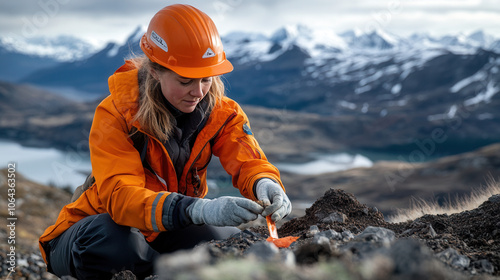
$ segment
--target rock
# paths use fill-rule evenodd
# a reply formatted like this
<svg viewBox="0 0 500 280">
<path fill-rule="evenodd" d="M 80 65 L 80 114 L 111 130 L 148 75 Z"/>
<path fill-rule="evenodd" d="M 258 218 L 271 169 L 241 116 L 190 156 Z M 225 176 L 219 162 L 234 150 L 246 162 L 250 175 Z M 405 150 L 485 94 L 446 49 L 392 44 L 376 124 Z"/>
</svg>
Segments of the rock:
<svg viewBox="0 0 500 280">
<path fill-rule="evenodd" d="M 258 260 L 270 261 L 275 260 L 279 260 L 279 256 L 280 252 L 277 246 L 270 242 L 265 241 L 261 241 L 254 244 L 248 249 L 246 250 L 245 255 L 247 256 L 251 256 Z"/>
<path fill-rule="evenodd" d="M 351 231 L 347 230 L 342 232 L 342 240 L 345 242 L 355 238 L 354 234 Z"/>
<path fill-rule="evenodd" d="M 368 256 L 377 250 L 385 246 L 385 244 L 381 243 L 377 243 L 362 241 L 352 241 L 347 243 L 340 246 L 339 247 L 342 253 L 352 253 L 354 257 L 358 260 L 361 260 Z"/>
<path fill-rule="evenodd" d="M 486 273 L 493 274 L 495 271 L 493 264 L 489 261 L 485 259 L 481 259 L 472 263 L 471 266 L 476 272 L 482 273 Z"/>
<path fill-rule="evenodd" d="M 307 237 L 312 237 L 318 233 L 320 232 L 320 231 L 317 225 L 311 225 L 308 232 L 306 234 Z"/>
<path fill-rule="evenodd" d="M 198 269 L 211 263 L 211 257 L 209 251 L 208 245 L 200 245 L 191 250 L 183 250 L 168 254 L 161 255 L 155 262 L 155 272 L 159 277 L 161 279 L 176 279 L 178 274 L 192 273 L 194 275 Z"/>
<path fill-rule="evenodd" d="M 135 274 L 128 270 L 126 270 L 115 274 L 111 279 L 112 280 L 137 280 L 137 278 L 135 275 Z"/>
<path fill-rule="evenodd" d="M 296 261 L 295 254 L 289 249 L 281 249 L 280 252 L 281 261 L 286 267 L 291 268 L 295 267 L 296 265 Z"/>
<path fill-rule="evenodd" d="M 456 268 L 459 268 L 464 269 L 468 268 L 470 263 L 470 259 L 467 257 L 458 253 L 455 249 L 451 248 L 449 248 L 437 254 L 437 257 L 446 263 Z"/>
<path fill-rule="evenodd" d="M 321 219 L 320 222 L 327 223 L 344 223 L 347 221 L 347 217 L 345 214 L 337 212 L 332 212 L 327 216 Z"/>
<path fill-rule="evenodd" d="M 491 196 L 488 200 L 489 202 L 494 203 L 500 203 L 500 194 L 498 194 Z"/>
<path fill-rule="evenodd" d="M 329 245 L 330 243 L 330 239 L 326 238 L 328 237 L 322 236 L 318 236 L 318 235 L 313 238 L 312 243 L 322 245 Z"/>
<path fill-rule="evenodd" d="M 437 235 L 437 234 L 431 224 L 428 224 L 428 234 L 431 238 L 435 238 Z"/>
<path fill-rule="evenodd" d="M 432 252 L 417 241 L 413 239 L 402 239 L 394 242 L 393 246 L 390 248 L 388 253 L 391 257 L 394 262 L 394 273 L 401 275 L 412 275 L 419 274 L 422 268 L 428 266 L 434 257 Z"/>
<path fill-rule="evenodd" d="M 413 239 L 399 239 L 392 244 L 387 253 L 394 263 L 394 271 L 391 273 L 395 279 L 466 279 L 462 275 L 449 269 L 441 262 L 436 259 L 431 250 L 419 242 Z"/>
<path fill-rule="evenodd" d="M 386 228 L 374 227 L 369 226 L 362 232 L 358 235 L 354 237 L 353 241 L 344 244 L 339 248 L 344 252 L 348 251 L 354 254 L 357 258 L 362 259 L 367 255 L 374 252 L 382 247 L 389 247 L 390 243 L 394 240 L 395 236 L 394 232 Z"/>
<path fill-rule="evenodd" d="M 311 264 L 316 263 L 319 261 L 323 261 L 328 259 L 334 255 L 331 247 L 329 243 L 327 244 L 321 243 L 309 242 L 302 245 L 295 250 L 295 259 L 298 264 Z"/>
<path fill-rule="evenodd" d="M 389 243 L 393 241 L 395 237 L 395 233 L 391 230 L 385 228 L 368 226 L 365 230 L 355 237 L 354 240 L 359 241 L 363 241 L 379 243 Z"/>
<path fill-rule="evenodd" d="M 394 264 L 393 260 L 389 257 L 385 255 L 379 254 L 381 255 L 376 255 L 370 258 L 365 258 L 361 263 L 360 267 L 360 271 L 364 279 L 389 279 L 392 274 L 394 270 Z"/>
<path fill-rule="evenodd" d="M 342 240 L 342 234 L 339 233 L 334 230 L 330 230 L 323 231 L 316 234 L 314 237 L 316 240 L 316 238 L 325 237 L 328 239 L 333 240 Z"/>
<path fill-rule="evenodd" d="M 242 237 L 249 238 L 249 237 L 253 239 L 263 237 L 260 234 L 253 232 L 247 229 L 241 231 L 237 233 L 236 233 L 229 237 L 230 238 L 240 238 Z"/>
</svg>

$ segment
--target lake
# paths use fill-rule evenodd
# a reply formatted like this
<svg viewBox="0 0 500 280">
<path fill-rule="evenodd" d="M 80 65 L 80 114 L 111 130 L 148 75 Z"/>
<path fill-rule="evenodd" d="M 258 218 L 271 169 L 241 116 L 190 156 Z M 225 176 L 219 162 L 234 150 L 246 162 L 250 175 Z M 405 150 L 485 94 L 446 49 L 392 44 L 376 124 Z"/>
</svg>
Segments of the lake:
<svg viewBox="0 0 500 280">
<path fill-rule="evenodd" d="M 72 190 L 82 183 L 91 170 L 90 157 L 86 154 L 79 154 L 75 152 L 65 152 L 52 148 L 41 148 L 25 147 L 17 143 L 9 141 L 0 141 L 0 168 L 7 168 L 8 163 L 15 162 L 17 171 L 30 180 L 47 185 L 53 185 L 59 187 L 70 187 Z M 362 154 L 340 152 L 338 153 L 315 155 L 311 161 L 300 163 L 294 163 L 278 162 L 274 164 L 282 171 L 306 175 L 312 175 L 339 171 L 359 167 L 369 167 L 373 165 L 373 161 Z M 210 180 L 210 185 L 211 189 L 222 188 L 218 192 L 224 192 L 226 183 L 224 180 Z M 214 178 L 222 177 L 214 173 L 207 176 L 215 175 Z M 230 190 L 236 190 L 231 186 L 226 186 Z"/>
<path fill-rule="evenodd" d="M 0 141 L 0 169 L 7 168 L 8 163 L 16 163 L 16 171 L 21 175 L 33 181 L 48 185 L 53 185 L 59 187 L 70 187 L 73 189 L 82 184 L 88 174 L 91 170 L 90 158 L 86 155 L 78 154 L 75 152 L 65 152 L 52 148 L 41 148 L 25 147 L 17 143 L 8 141 Z"/>
</svg>

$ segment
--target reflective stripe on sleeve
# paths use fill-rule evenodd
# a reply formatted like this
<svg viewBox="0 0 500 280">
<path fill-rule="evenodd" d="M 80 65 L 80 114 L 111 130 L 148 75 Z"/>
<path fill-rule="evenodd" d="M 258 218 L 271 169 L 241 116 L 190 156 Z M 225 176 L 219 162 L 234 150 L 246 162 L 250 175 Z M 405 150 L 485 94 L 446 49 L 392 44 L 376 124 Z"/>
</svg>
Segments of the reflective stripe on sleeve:
<svg viewBox="0 0 500 280">
<path fill-rule="evenodd" d="M 158 203 L 163 195 L 165 195 L 165 193 L 163 192 L 159 192 L 161 193 L 158 193 L 154 201 L 153 202 L 151 212 L 151 222 L 153 229 L 155 232 L 159 232 L 160 231 L 158 226 L 156 222 L 156 211 Z"/>
</svg>

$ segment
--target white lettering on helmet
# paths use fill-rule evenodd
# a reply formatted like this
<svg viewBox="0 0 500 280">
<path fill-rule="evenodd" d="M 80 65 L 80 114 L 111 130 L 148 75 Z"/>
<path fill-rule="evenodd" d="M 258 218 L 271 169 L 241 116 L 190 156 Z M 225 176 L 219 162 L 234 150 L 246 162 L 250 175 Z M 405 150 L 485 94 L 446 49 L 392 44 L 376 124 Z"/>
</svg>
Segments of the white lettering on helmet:
<svg viewBox="0 0 500 280">
<path fill-rule="evenodd" d="M 158 35 L 155 31 L 152 31 L 151 34 L 150 38 L 155 44 L 166 52 L 168 52 L 168 47 L 164 39 Z"/>
</svg>

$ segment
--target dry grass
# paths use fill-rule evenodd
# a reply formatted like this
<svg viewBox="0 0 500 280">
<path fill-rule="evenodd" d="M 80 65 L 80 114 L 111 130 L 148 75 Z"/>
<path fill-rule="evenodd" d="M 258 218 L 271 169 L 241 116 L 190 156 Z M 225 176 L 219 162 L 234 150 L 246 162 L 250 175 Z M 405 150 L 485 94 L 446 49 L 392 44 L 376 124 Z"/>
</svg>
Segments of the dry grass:
<svg viewBox="0 0 500 280">
<path fill-rule="evenodd" d="M 456 197 L 453 201 L 449 201 L 444 205 L 440 205 L 434 201 L 429 202 L 422 199 L 415 198 L 413 199 L 409 209 L 398 209 L 396 214 L 388 218 L 389 221 L 395 223 L 415 220 L 416 219 L 425 215 L 452 214 L 474 209 L 480 205 L 490 197 L 496 194 L 500 194 L 500 183 L 491 180 L 486 187 L 475 189 L 468 196 L 460 197 Z"/>
</svg>

